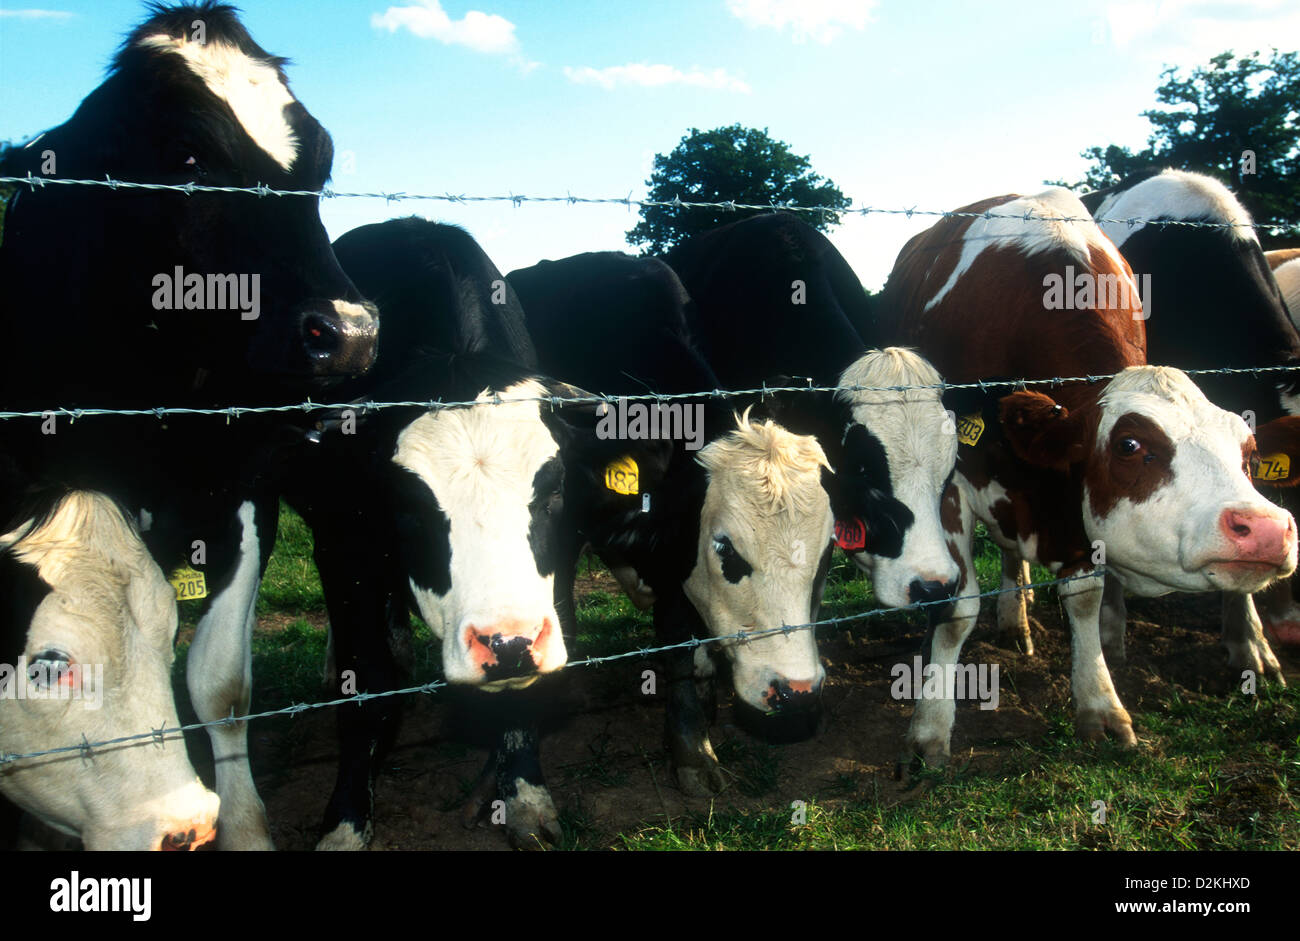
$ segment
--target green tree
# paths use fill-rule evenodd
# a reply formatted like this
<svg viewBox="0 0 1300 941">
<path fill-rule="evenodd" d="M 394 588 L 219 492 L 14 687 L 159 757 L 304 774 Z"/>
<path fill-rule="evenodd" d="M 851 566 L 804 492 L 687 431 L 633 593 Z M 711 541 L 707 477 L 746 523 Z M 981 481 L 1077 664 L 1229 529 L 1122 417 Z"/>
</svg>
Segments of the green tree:
<svg viewBox="0 0 1300 941">
<path fill-rule="evenodd" d="M 646 184 L 652 201 L 719 202 L 759 205 L 789 203 L 795 205 L 825 207 L 826 212 L 800 214 L 803 219 L 823 231 L 840 220 L 837 210 L 847 209 L 851 203 L 832 182 L 811 171 L 809 157 L 793 154 L 786 143 L 769 138 L 767 131 L 735 125 L 704 131 L 692 128 L 671 153 L 655 157 L 653 174 Z M 759 212 L 667 206 L 641 207 L 642 220 L 627 233 L 628 243 L 643 246 L 646 254 L 662 254 L 689 237 Z"/>
<path fill-rule="evenodd" d="M 1285 224 L 1284 242 L 1300 238 L 1300 53 L 1279 53 L 1275 48 L 1267 62 L 1256 52 L 1240 58 L 1227 51 L 1213 57 L 1207 67 L 1196 66 L 1186 78 L 1177 68 L 1165 68 L 1155 95 L 1161 107 L 1141 113 L 1154 126 L 1146 148 L 1138 151 L 1116 145 L 1090 147 L 1080 154 L 1093 163 L 1083 180 L 1068 185 L 1074 189 L 1092 190 L 1107 187 L 1142 169 L 1169 167 L 1207 173 L 1230 185 L 1256 220 Z M 1254 173 L 1243 171 L 1243 153 L 1254 153 Z"/>
</svg>

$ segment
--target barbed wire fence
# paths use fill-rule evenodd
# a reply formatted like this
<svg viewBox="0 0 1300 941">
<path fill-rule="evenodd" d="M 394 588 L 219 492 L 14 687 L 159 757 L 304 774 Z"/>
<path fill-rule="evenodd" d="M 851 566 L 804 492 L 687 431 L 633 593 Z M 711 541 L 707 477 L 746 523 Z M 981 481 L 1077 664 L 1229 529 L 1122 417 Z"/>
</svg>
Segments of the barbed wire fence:
<svg viewBox="0 0 1300 941">
<path fill-rule="evenodd" d="M 1105 577 L 1104 567 L 1097 567 L 1092 572 L 934 601 L 916 602 L 903 606 L 876 609 L 802 624 L 691 639 L 655 647 L 644 647 L 615 654 L 586 658 L 568 663 L 562 669 L 566 670 L 596 666 L 629 659 L 643 659 L 674 650 L 693 649 L 729 642 L 743 644 L 766 637 L 852 624 L 902 612 L 949 605 L 974 598 L 982 599 L 1007 593 L 1051 587 L 1070 582 Z M 452 685 L 443 679 L 427 683 L 388 691 L 359 693 L 326 701 L 293 704 L 282 708 L 169 728 L 161 728 L 116 738 L 22 753 L 0 754 L 0 769 L 19 761 L 77 753 L 84 758 L 91 758 L 95 749 L 149 742 L 163 744 L 165 737 L 215 726 L 225 726 L 277 716 L 295 716 L 308 711 L 355 704 L 390 697 L 433 693 Z"/>
<path fill-rule="evenodd" d="M 170 191 L 186 195 L 216 193 L 269 197 L 346 198 L 382 199 L 390 203 L 417 200 L 462 204 L 485 203 L 603 205 L 719 210 L 725 212 L 776 210 L 823 216 L 881 215 L 1018 220 L 1027 223 L 1087 223 L 1199 228 L 1248 228 L 1282 232 L 1292 224 L 1143 218 L 1104 219 L 1043 214 L 877 207 L 868 205 L 836 210 L 783 203 L 755 204 L 681 200 L 663 201 L 618 197 L 439 194 L 377 191 L 279 190 L 261 184 L 249 187 L 134 182 L 108 178 L 97 180 L 35 176 L 0 176 L 0 183 L 34 192 L 49 186 L 83 186 L 122 190 Z M 1023 389 L 1033 386 L 1059 387 L 1068 383 L 1098 383 L 1119 374 L 884 386 L 806 384 L 733 390 L 717 389 L 674 394 L 501 396 L 499 391 L 472 401 L 355 401 L 262 406 L 111 408 L 53 408 L 37 411 L 0 411 L 0 420 L 65 417 L 73 421 L 93 416 L 224 416 L 229 421 L 248 414 L 335 412 L 349 409 L 367 411 L 403 407 L 434 411 L 533 401 L 554 407 L 639 401 L 665 403 L 685 400 L 747 398 L 790 393 L 894 393 L 912 391 Z M 674 650 L 729 642 L 743 644 L 763 637 L 864 622 L 878 617 L 954 604 L 959 600 L 981 599 L 1103 577 L 1106 569 L 1100 565 L 1088 573 L 989 590 L 978 594 L 872 610 L 796 625 L 691 639 L 681 642 L 572 661 L 564 669 L 590 667 L 633 658 L 643 659 Z M 96 749 L 151 743 L 162 745 L 167 737 L 207 728 L 355 704 L 391 697 L 434 693 L 451 685 L 443 679 L 399 689 L 361 693 L 320 702 L 297 703 L 277 709 L 158 729 L 102 740 L 27 752 L 0 754 L 0 771 L 22 761 L 76 754 L 88 760 Z M 1189 375 L 1266 375 L 1300 371 L 1300 364 L 1182 370 Z"/>
</svg>

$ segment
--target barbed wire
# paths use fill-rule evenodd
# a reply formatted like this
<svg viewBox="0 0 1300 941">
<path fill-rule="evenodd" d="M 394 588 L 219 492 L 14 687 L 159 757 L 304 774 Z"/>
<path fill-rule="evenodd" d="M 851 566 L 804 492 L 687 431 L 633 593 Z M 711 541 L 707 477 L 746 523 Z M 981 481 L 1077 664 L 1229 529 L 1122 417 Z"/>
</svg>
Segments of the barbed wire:
<svg viewBox="0 0 1300 941">
<path fill-rule="evenodd" d="M 959 601 L 985 598 L 1008 593 L 1039 589 L 1076 581 L 1104 577 L 1106 568 L 1099 566 L 1091 572 L 940 600 L 919 602 L 891 608 L 881 608 L 795 625 L 691 639 L 675 643 L 578 660 L 564 665 L 565 670 L 602 665 L 626 659 L 650 657 L 665 652 L 728 642 L 744 643 L 774 635 L 787 635 L 797 632 L 868 620 L 901 612 L 954 604 Z M 367 692 L 320 702 L 293 704 L 282 708 L 238 716 L 233 715 L 221 719 L 187 724 L 171 728 L 162 728 L 100 741 L 64 746 L 23 753 L 0 753 L 0 770 L 19 761 L 76 753 L 90 759 L 95 749 L 151 741 L 163 744 L 166 737 L 216 726 L 228 726 L 260 719 L 285 715 L 295 716 L 304 712 L 398 696 L 432 693 L 452 685 L 447 680 L 436 680 L 424 684 L 374 693 Z"/>
<path fill-rule="evenodd" d="M 888 208 L 862 204 L 841 209 L 773 202 L 759 204 L 730 201 L 663 200 L 637 199 L 629 195 L 623 197 L 535 196 L 509 193 L 505 195 L 478 195 L 443 193 L 414 193 L 403 191 L 340 191 L 326 187 L 319 190 L 280 190 L 259 183 L 252 187 L 224 186 L 194 183 L 172 184 L 125 181 L 107 177 L 101 180 L 32 176 L 30 171 L 26 177 L 0 176 L 0 184 L 25 185 L 32 191 L 51 185 L 91 186 L 119 190 L 143 190 L 175 192 L 187 195 L 198 193 L 217 193 L 283 197 L 383 199 L 389 203 L 407 201 L 439 201 L 457 204 L 510 202 L 518 209 L 528 203 L 582 205 L 620 205 L 630 208 L 714 209 L 725 212 L 750 211 L 782 211 L 832 218 L 839 215 L 882 215 L 1015 220 L 1026 222 L 1120 224 L 1133 228 L 1139 225 L 1168 226 L 1194 228 L 1247 228 L 1282 232 L 1297 226 L 1296 222 L 1227 222 L 1136 217 L 1099 219 L 1089 216 L 1039 215 L 1030 210 L 1023 213 L 1000 213 L 992 211 L 935 210 L 918 208 Z"/>
<path fill-rule="evenodd" d="M 64 417 L 74 421 L 87 417 L 104 416 L 164 417 L 181 415 L 202 416 L 225 416 L 228 420 L 251 414 L 353 410 L 363 413 L 393 408 L 418 408 L 435 411 L 493 405 L 536 402 L 553 408 L 591 404 L 616 405 L 620 402 L 656 402 L 660 404 L 686 400 L 739 398 L 801 392 L 824 393 L 891 393 L 926 390 L 979 390 L 985 392 L 1000 388 L 1023 389 L 1033 386 L 1059 387 L 1068 383 L 1094 383 L 1115 378 L 1119 373 L 1064 377 L 978 380 L 970 382 L 868 386 L 859 384 L 766 386 L 735 390 L 715 389 L 681 393 L 590 394 L 573 396 L 549 395 L 501 397 L 501 389 L 480 399 L 459 401 L 426 400 L 376 401 L 356 400 L 338 403 L 316 403 L 309 400 L 299 403 L 271 406 L 179 407 L 125 408 L 53 408 L 37 411 L 0 411 L 0 419 Z M 1226 367 L 1179 370 L 1189 376 L 1224 375 L 1253 375 L 1300 372 L 1300 363 L 1250 367 Z"/>
</svg>

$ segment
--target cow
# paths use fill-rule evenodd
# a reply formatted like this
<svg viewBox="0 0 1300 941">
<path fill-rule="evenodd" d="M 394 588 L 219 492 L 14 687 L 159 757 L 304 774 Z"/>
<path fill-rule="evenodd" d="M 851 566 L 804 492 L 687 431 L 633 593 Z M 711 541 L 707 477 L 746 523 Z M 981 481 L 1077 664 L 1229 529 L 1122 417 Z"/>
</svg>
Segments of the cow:
<svg viewBox="0 0 1300 941">
<path fill-rule="evenodd" d="M 696 413 L 695 430 L 662 442 L 627 440 L 623 444 L 637 464 L 637 483 L 631 490 L 607 484 L 600 460 L 577 458 L 567 497 L 576 537 L 568 551 L 562 597 L 571 597 L 573 576 L 583 541 L 602 557 L 636 604 L 652 608 L 657 641 L 668 644 L 747 631 L 768 631 L 815 620 L 829 563 L 832 521 L 820 474 L 829 469 L 823 450 L 812 437 L 795 435 L 770 420 L 690 398 L 663 406 L 663 415 Z M 661 261 L 597 251 L 513 271 L 506 277 L 520 298 L 544 370 L 605 395 L 685 395 L 718 388 L 718 379 L 698 351 L 687 321 L 691 300 L 672 270 Z M 824 674 L 811 629 L 716 644 L 730 666 L 740 722 L 774 742 L 807 738 L 817 727 Z M 710 647 L 695 656 L 688 647 L 667 655 L 666 734 L 676 781 L 684 792 L 699 795 L 719 791 L 724 783 L 693 679 L 698 671 L 706 688 L 713 671 Z"/>
<path fill-rule="evenodd" d="M 1034 378 L 1115 375 L 1111 380 L 1050 385 L 986 399 L 978 412 L 982 433 L 959 447 L 957 486 L 944 494 L 943 521 L 962 575 L 958 597 L 929 640 L 928 660 L 942 671 L 954 667 L 980 610 L 972 558 L 973 521 L 980 518 L 997 544 L 1048 567 L 1064 581 L 1057 590 L 1072 630 L 1072 680 L 1078 736 L 1093 740 L 1111 733 L 1124 745 L 1136 743 L 1131 720 L 1115 692 L 1100 645 L 1101 579 L 1092 577 L 1102 565 L 1137 595 L 1214 590 L 1249 593 L 1296 569 L 1296 525 L 1291 515 L 1263 499 L 1250 483 L 1257 444 L 1244 420 L 1211 404 L 1186 374 L 1173 368 L 1145 366 L 1144 308 L 1132 271 L 1074 194 L 1054 187 L 1035 196 L 1001 195 L 965 207 L 909 240 L 900 253 L 874 313 L 875 328 L 892 342 L 912 343 L 953 383 L 1003 376 Z M 955 702 L 944 695 L 919 698 L 907 736 L 908 754 L 932 765 L 948 760 Z"/>
<path fill-rule="evenodd" d="M 339 377 L 364 373 L 374 356 L 378 317 L 335 260 L 313 196 L 260 199 L 251 195 L 58 185 L 18 186 L 8 198 L 0 244 L 0 272 L 8 348 L 19 353 L 0 381 L 0 399 L 8 409 L 268 406 L 298 403 Z M 0 175 L 134 181 L 317 191 L 328 178 L 333 155 L 329 135 L 288 89 L 282 61 L 257 46 L 228 5 L 210 2 L 151 8 L 151 16 L 127 36 L 104 79 L 68 120 L 0 158 Z M 187 664 L 190 695 L 199 718 L 210 722 L 248 711 L 251 686 L 251 633 L 260 575 L 273 543 L 278 505 L 273 482 L 283 433 L 275 416 L 126 418 L 89 417 L 74 424 L 51 415 L 42 421 L 6 421 L 0 448 L 22 462 L 30 476 L 109 494 L 136 518 L 149 551 L 166 572 L 187 563 L 205 576 L 208 599 Z M 210 727 L 222 813 L 217 843 L 223 848 L 271 848 L 269 832 L 249 767 L 244 723 Z"/>
<path fill-rule="evenodd" d="M 88 761 L 76 747 L 179 725 L 170 682 L 177 617 L 174 593 L 122 509 L 104 494 L 41 486 L 17 496 L 7 486 L 0 559 L 0 754 L 17 755 L 70 746 L 74 750 L 0 763 L 0 794 L 51 827 L 76 838 L 89 850 L 185 850 L 211 843 L 216 833 L 218 797 L 203 786 L 188 759 L 182 735 L 174 732 L 137 742 L 92 748 Z"/>
<path fill-rule="evenodd" d="M 1300 249 L 1283 249 L 1264 253 L 1265 257 L 1273 273 L 1293 324 L 1300 322 Z"/>
<path fill-rule="evenodd" d="M 839 393 L 794 393 L 777 399 L 780 420 L 795 433 L 816 435 L 835 471 L 824 475 L 842 545 L 857 567 L 869 574 L 877 600 L 889 607 L 944 600 L 955 591 L 958 575 L 940 524 L 940 499 L 955 470 L 958 440 L 950 408 L 942 402 L 940 374 L 922 357 L 906 349 L 868 350 L 855 325 L 870 322 L 866 293 L 850 266 L 822 234 L 790 213 L 753 216 L 689 239 L 664 256 L 694 301 L 691 325 L 708 363 L 727 388 L 743 389 L 792 383 L 843 387 Z M 904 385 L 918 387 L 905 392 L 887 390 Z"/>
<path fill-rule="evenodd" d="M 415 405 L 361 412 L 328 418 L 294 453 L 285 496 L 309 524 L 328 609 L 333 650 L 332 685 L 340 693 L 390 690 L 404 684 L 409 667 L 396 656 L 392 639 L 409 634 L 409 611 L 416 610 L 439 638 L 446 680 L 508 694 L 565 665 L 568 654 L 553 596 L 566 472 L 562 452 L 576 435 L 592 435 L 593 408 L 555 408 L 540 400 L 578 392 L 541 375 L 516 297 L 479 245 L 464 230 L 411 217 L 352 229 L 333 246 L 349 277 L 384 311 L 385 331 L 375 366 L 367 376 L 345 381 L 335 392 L 346 400 L 478 403 L 460 408 L 432 409 Z M 360 849 L 372 835 L 374 776 L 399 723 L 399 704 L 381 698 L 339 712 L 340 756 L 338 779 L 323 819 L 320 849 Z M 548 794 L 541 805 L 515 787 L 504 799 L 512 816 L 555 819 Z"/>
<path fill-rule="evenodd" d="M 1192 369 L 1300 366 L 1300 335 L 1292 323 L 1247 212 L 1227 187 L 1211 176 L 1179 170 L 1152 169 L 1080 198 L 1143 284 L 1148 363 Z M 1300 410 L 1300 371 L 1197 375 L 1197 383 L 1215 405 L 1250 417 L 1253 429 L 1282 418 L 1282 424 L 1256 434 L 1262 439 L 1276 437 Z M 1281 669 L 1263 631 L 1255 600 L 1248 596 L 1228 594 L 1223 597 L 1223 639 L 1234 675 L 1244 670 L 1284 683 Z M 1124 660 L 1125 607 L 1122 590 L 1112 581 L 1107 587 L 1101 635 L 1108 662 L 1114 667 Z M 1295 480 L 1260 480 L 1268 493 L 1278 495 L 1277 483 L 1293 484 Z M 1283 616 L 1270 626 L 1284 631 L 1296 622 Z M 1267 596 L 1289 595 L 1286 585 L 1277 585 Z M 1215 225 L 1158 225 L 1155 220 Z"/>
</svg>

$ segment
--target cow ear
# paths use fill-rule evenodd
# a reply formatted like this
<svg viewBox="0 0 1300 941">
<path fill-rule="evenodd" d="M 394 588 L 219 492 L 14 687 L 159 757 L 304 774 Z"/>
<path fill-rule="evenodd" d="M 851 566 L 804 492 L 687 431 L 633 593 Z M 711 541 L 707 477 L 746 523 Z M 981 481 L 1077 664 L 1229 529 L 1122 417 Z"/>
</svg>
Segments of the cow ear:
<svg viewBox="0 0 1300 941">
<path fill-rule="evenodd" d="M 1037 392 L 1020 391 L 1004 397 L 1000 401 L 1000 422 L 1005 436 L 1018 456 L 1034 466 L 1063 469 L 1084 459 L 1087 453 L 1087 445 L 1083 437 L 1084 428 L 1080 421 L 1048 396 Z"/>
<path fill-rule="evenodd" d="M 1291 487 L 1300 484 L 1300 416 L 1285 416 L 1259 426 L 1255 433 L 1259 462 L 1252 470 L 1252 476 L 1258 482 L 1279 487 Z"/>
<path fill-rule="evenodd" d="M 942 393 L 942 400 L 943 408 L 958 418 L 973 414 L 983 414 L 986 408 L 994 399 L 994 395 L 988 391 L 975 387 L 945 388 Z"/>
</svg>

